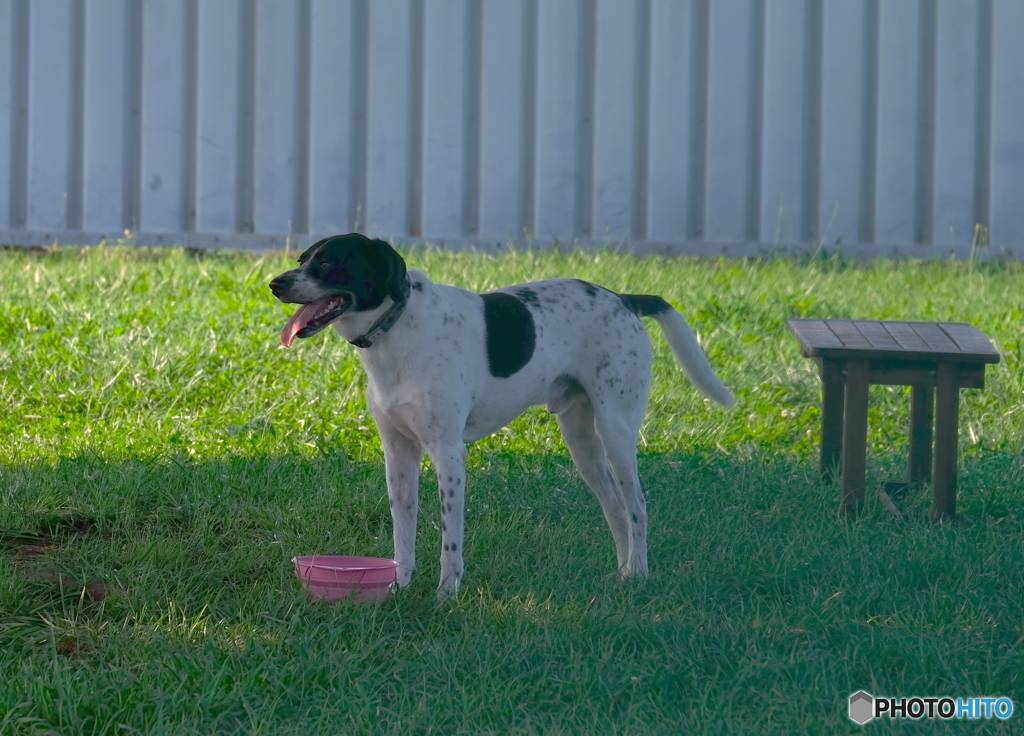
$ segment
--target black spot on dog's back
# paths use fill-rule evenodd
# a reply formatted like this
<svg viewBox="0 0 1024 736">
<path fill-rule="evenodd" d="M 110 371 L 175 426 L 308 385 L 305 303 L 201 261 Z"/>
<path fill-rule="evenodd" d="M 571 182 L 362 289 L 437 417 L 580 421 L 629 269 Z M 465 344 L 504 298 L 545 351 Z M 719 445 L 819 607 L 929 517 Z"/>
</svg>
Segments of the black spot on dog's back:
<svg viewBox="0 0 1024 736">
<path fill-rule="evenodd" d="M 519 288 L 515 293 L 515 296 L 525 303 L 524 304 L 532 306 L 539 306 L 540 303 L 536 292 L 529 288 Z"/>
<path fill-rule="evenodd" d="M 500 292 L 483 293 L 487 354 L 490 373 L 494 376 L 503 378 L 511 376 L 528 363 L 532 356 L 536 345 L 536 334 L 533 318 L 523 301 L 509 294 Z"/>
<path fill-rule="evenodd" d="M 588 296 L 594 297 L 597 295 L 599 287 L 589 282 L 584 281 L 580 279 L 575 279 L 575 281 L 581 285 Z"/>
<path fill-rule="evenodd" d="M 620 294 L 619 297 L 628 310 L 639 317 L 652 316 L 664 313 L 672 307 L 664 299 L 659 296 L 647 295 L 640 295 Z"/>
</svg>

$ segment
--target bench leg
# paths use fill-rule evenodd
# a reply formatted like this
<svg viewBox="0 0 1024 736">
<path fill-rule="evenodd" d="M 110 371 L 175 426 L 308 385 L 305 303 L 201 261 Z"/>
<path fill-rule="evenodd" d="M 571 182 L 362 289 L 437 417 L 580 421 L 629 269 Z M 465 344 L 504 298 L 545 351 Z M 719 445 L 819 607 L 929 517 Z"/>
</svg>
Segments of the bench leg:
<svg viewBox="0 0 1024 736">
<path fill-rule="evenodd" d="M 842 512 L 847 513 L 858 511 L 863 507 L 864 502 L 868 393 L 868 383 L 869 362 L 862 360 L 849 360 L 846 364 L 845 417 L 842 447 L 842 482 L 840 492 L 840 504 Z"/>
<path fill-rule="evenodd" d="M 934 520 L 954 517 L 956 508 L 958 433 L 958 405 L 959 393 L 956 366 L 951 364 L 939 364 L 937 370 L 937 380 L 935 408 L 936 418 L 936 431 L 933 474 L 934 490 L 931 515 Z"/>
<path fill-rule="evenodd" d="M 822 369 L 822 392 L 823 396 L 821 434 L 821 457 L 820 466 L 822 475 L 827 478 L 838 479 L 840 463 L 842 455 L 845 391 L 845 383 L 827 379 L 826 373 L 833 372 Z"/>
<path fill-rule="evenodd" d="M 911 485 L 921 485 L 931 480 L 933 426 L 934 422 L 934 389 L 929 386 L 912 386 L 911 395 L 910 456 L 909 467 L 909 481 Z"/>
</svg>

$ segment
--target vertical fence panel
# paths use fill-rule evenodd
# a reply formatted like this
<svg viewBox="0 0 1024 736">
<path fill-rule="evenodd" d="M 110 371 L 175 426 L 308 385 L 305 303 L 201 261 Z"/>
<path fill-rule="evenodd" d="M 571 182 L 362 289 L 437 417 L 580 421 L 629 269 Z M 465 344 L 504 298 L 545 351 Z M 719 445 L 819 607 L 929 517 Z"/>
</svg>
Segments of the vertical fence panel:
<svg viewBox="0 0 1024 736">
<path fill-rule="evenodd" d="M 547 3 L 540 0 L 538 10 L 537 172 L 536 205 L 536 235 L 540 238 L 570 238 L 576 233 L 577 198 L 581 182 L 577 132 L 582 103 L 580 77 L 581 23 L 582 9 L 580 0 L 568 0 L 556 3 Z"/>
<path fill-rule="evenodd" d="M 1024 242 L 1024 207 L 1021 200 L 1024 195 L 1024 87 L 1024 45 L 1021 41 L 1021 31 L 1024 27 L 1024 4 L 1016 0 L 996 0 L 993 15 L 992 129 L 991 146 L 991 237 L 993 243 Z"/>
<path fill-rule="evenodd" d="M 368 232 L 381 236 L 420 235 L 419 222 L 410 227 L 411 192 L 418 184 L 413 166 L 414 145 L 421 134 L 421 122 L 418 118 L 416 81 L 413 76 L 423 71 L 414 55 L 416 50 L 413 0 L 396 0 L 387 4 L 371 3 L 369 42 L 369 77 L 366 227 Z"/>
<path fill-rule="evenodd" d="M 462 236 L 467 141 L 470 135 L 467 126 L 467 98 L 468 0 L 435 0 L 425 18 L 423 112 L 423 156 L 422 223 L 424 232 L 441 238 Z"/>
<path fill-rule="evenodd" d="M 916 141 L 918 122 L 918 89 L 919 27 L 920 7 L 915 0 L 896 3 L 881 3 L 879 29 L 877 148 L 875 203 L 875 236 L 881 242 L 914 242 L 915 236 L 916 170 Z"/>
<path fill-rule="evenodd" d="M 17 103 L 13 82 L 15 78 L 16 61 L 14 0 L 0 0 L 0 81 L 0 121 L 0 230 L 14 227 L 11 218 L 12 187 L 14 186 L 14 169 L 13 162 L 15 110 Z"/>
<path fill-rule="evenodd" d="M 296 226 L 299 179 L 299 159 L 306 154 L 299 150 L 300 129 L 306 118 L 300 104 L 300 67 L 305 57 L 297 51 L 308 51 L 308 42 L 304 48 L 300 41 L 300 2 L 280 3 L 273 0 L 262 0 L 256 4 L 256 72 L 254 133 L 255 137 L 255 157 L 253 171 L 255 231 L 262 233 L 291 233 Z"/>
<path fill-rule="evenodd" d="M 825 244 L 863 242 L 866 203 L 863 197 L 864 179 L 871 175 L 866 147 L 869 119 L 867 112 L 872 104 L 865 52 L 870 31 L 867 20 L 868 0 L 846 0 L 840 3 L 824 2 L 823 68 L 822 72 L 820 237 Z"/>
<path fill-rule="evenodd" d="M 355 131 L 357 98 L 355 87 L 355 72 L 360 62 L 357 38 L 355 3 L 338 3 L 333 0 L 316 0 L 312 7 L 310 88 L 316 92 L 310 96 L 309 189 L 310 232 L 316 237 L 354 230 L 358 216 L 351 205 L 359 200 L 351 173 L 355 165 L 352 148 Z"/>
<path fill-rule="evenodd" d="M 653 240 L 666 242 L 687 240 L 690 232 L 691 171 L 695 168 L 693 139 L 694 129 L 695 50 L 699 47 L 697 36 L 700 31 L 695 24 L 696 0 L 652 0 L 651 16 L 650 133 L 648 144 L 649 171 L 648 180 L 648 237 Z"/>
<path fill-rule="evenodd" d="M 28 120 L 27 225 L 28 229 L 55 232 L 67 229 L 67 204 L 71 163 L 70 130 L 72 87 L 72 5 L 77 0 L 41 0 L 30 4 L 28 76 Z"/>
<path fill-rule="evenodd" d="M 531 215 L 527 210 L 527 182 L 533 175 L 534 156 L 529 147 L 531 138 L 527 131 L 534 126 L 534 110 L 531 86 L 529 58 L 535 51 L 530 3 L 538 0 L 501 0 L 484 3 L 482 34 L 480 221 L 480 236 L 502 240 L 522 236 L 524 228 L 532 231 Z"/>
<path fill-rule="evenodd" d="M 127 33 L 125 0 L 101 0 L 87 3 L 85 7 L 83 149 L 83 230 L 97 232 L 114 231 L 125 227 L 124 198 L 126 160 L 125 155 L 125 122 L 126 78 L 124 72 Z"/>
<path fill-rule="evenodd" d="M 938 0 L 935 135 L 934 210 L 934 242 L 939 245 L 969 243 L 972 237 L 974 222 L 974 163 L 978 121 L 977 112 L 978 51 L 977 47 L 979 2 L 975 0 Z"/>
<path fill-rule="evenodd" d="M 808 134 L 805 108 L 807 95 L 804 68 L 809 52 L 806 26 L 809 21 L 807 0 L 777 0 L 766 5 L 765 22 L 764 94 L 763 119 L 763 145 L 764 155 L 761 186 L 763 193 L 759 218 L 759 240 L 771 243 L 800 243 L 804 218 L 803 205 L 805 140 Z"/>
<path fill-rule="evenodd" d="M 141 136 L 142 148 L 141 173 L 141 216 L 140 229 L 158 232 L 181 231 L 184 220 L 184 111 L 186 107 L 185 51 L 186 43 L 185 5 L 179 0 L 151 0 L 145 4 L 143 13 L 142 106 Z"/>
<path fill-rule="evenodd" d="M 597 239 L 619 241 L 632 235 L 635 212 L 634 192 L 641 183 L 637 177 L 639 165 L 637 141 L 641 128 L 646 128 L 648 111 L 637 106 L 637 89 L 642 65 L 646 64 L 647 49 L 640 49 L 640 3 L 632 0 L 597 0 L 596 5 L 596 50 L 593 167 L 593 234 Z"/>
<path fill-rule="evenodd" d="M 759 148 L 755 143 L 759 137 L 760 111 L 757 107 L 760 64 L 759 49 L 758 4 L 753 0 L 715 0 L 710 3 L 709 64 L 708 98 L 706 238 L 713 241 L 756 241 L 755 228 L 757 212 L 753 207 L 758 197 Z"/>
<path fill-rule="evenodd" d="M 196 230 L 208 233 L 234 233 L 240 226 L 239 200 L 238 158 L 241 147 L 238 142 L 240 87 L 240 0 L 204 0 L 199 5 L 198 63 L 201 71 L 198 77 L 197 124 L 197 155 Z"/>
</svg>

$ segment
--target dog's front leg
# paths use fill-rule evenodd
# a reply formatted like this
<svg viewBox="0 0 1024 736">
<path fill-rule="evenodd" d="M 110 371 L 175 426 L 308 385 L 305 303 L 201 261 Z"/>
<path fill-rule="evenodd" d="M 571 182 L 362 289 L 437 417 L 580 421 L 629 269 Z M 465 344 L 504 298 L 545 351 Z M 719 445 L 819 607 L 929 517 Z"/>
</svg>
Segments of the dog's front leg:
<svg viewBox="0 0 1024 736">
<path fill-rule="evenodd" d="M 436 447 L 427 447 L 427 452 L 433 461 L 437 475 L 442 518 L 441 524 L 442 536 L 441 570 L 438 591 L 439 596 L 457 592 L 464 573 L 463 555 L 465 478 L 465 468 L 466 452 L 465 445 L 460 442 Z"/>
<path fill-rule="evenodd" d="M 418 507 L 418 486 L 419 472 L 423 449 L 418 442 L 403 435 L 385 419 L 378 418 L 377 423 L 385 455 L 386 478 L 393 528 L 395 558 L 398 563 L 397 584 L 402 587 L 409 585 L 415 565 L 416 527 Z"/>
</svg>

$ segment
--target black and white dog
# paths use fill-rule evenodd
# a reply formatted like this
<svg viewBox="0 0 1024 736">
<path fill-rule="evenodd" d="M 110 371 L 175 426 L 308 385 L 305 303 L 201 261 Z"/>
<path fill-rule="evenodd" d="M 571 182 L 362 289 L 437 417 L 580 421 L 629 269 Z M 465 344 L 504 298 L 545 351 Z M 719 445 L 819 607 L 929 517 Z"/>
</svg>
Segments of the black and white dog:
<svg viewBox="0 0 1024 736">
<path fill-rule="evenodd" d="M 555 415 L 575 464 L 601 505 L 615 541 L 619 573 L 624 578 L 647 574 L 647 514 L 637 471 L 636 445 L 645 410 L 652 366 L 652 349 L 640 317 L 651 316 L 659 323 L 676 357 L 695 386 L 715 401 L 729 407 L 734 398 L 713 372 L 685 319 L 660 296 L 619 294 L 577 279 L 555 279 L 511 286 L 483 294 L 433 283 L 418 269 L 407 270 L 403 258 L 384 241 L 353 234 L 327 238 L 312 245 L 299 258 L 300 266 L 275 278 L 269 286 L 280 301 L 304 305 L 288 320 L 279 337 L 286 347 L 297 337 L 310 337 L 330 325 L 355 347 L 368 375 L 367 403 L 382 438 L 399 585 L 408 585 L 415 563 L 418 478 L 423 451 L 430 455 L 437 473 L 442 512 L 442 546 L 439 594 L 457 590 L 464 572 L 463 548 L 466 444 L 497 431 L 532 406 L 544 405 Z"/>
</svg>

